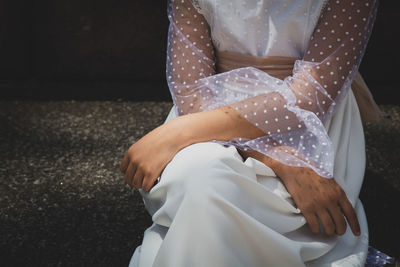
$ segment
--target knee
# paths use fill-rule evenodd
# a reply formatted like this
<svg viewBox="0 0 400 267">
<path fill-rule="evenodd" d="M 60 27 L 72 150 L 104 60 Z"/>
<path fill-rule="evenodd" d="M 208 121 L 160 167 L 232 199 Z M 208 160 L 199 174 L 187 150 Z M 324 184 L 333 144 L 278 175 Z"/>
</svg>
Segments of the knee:
<svg viewBox="0 0 400 267">
<path fill-rule="evenodd" d="M 183 182 L 201 173 L 210 168 L 212 162 L 218 160 L 219 157 L 223 156 L 223 154 L 229 152 L 225 150 L 228 149 L 227 148 L 217 143 L 207 142 L 202 142 L 191 145 L 179 151 L 174 157 L 167 165 L 164 170 L 161 176 L 161 180 L 164 180 L 164 182 L 173 181 Z"/>
<path fill-rule="evenodd" d="M 220 144 L 211 142 L 203 142 L 194 144 L 183 149 L 179 152 L 165 168 L 160 178 L 157 188 L 171 196 L 175 196 L 181 198 L 190 194 L 195 194 L 197 195 L 216 190 L 224 191 L 229 189 L 225 187 L 230 183 L 225 180 L 232 180 L 232 174 L 238 166 L 242 166 L 242 159 L 237 152 L 235 147 L 226 147 Z"/>
<path fill-rule="evenodd" d="M 212 209 L 210 207 L 218 208 L 220 204 L 236 198 L 242 190 L 241 183 L 238 179 L 242 179 L 242 173 L 234 170 L 239 167 L 245 168 L 241 157 L 237 152 L 235 147 L 225 147 L 218 143 L 206 142 L 192 145 L 180 151 L 165 168 L 158 184 L 145 197 L 146 206 L 153 217 L 153 220 L 159 224 L 169 226 L 176 214 L 181 213 L 189 212 L 191 217 L 206 216 Z"/>
</svg>

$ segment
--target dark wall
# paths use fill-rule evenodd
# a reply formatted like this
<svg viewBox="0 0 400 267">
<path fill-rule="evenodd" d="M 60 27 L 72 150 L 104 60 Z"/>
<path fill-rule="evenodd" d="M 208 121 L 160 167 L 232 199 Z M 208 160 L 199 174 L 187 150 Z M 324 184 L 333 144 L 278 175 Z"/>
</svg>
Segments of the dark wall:
<svg viewBox="0 0 400 267">
<path fill-rule="evenodd" d="M 59 1 L 49 0 L 34 1 L 30 0 L 0 0 L 0 86 L 2 96 L 33 98 L 116 98 L 120 97 L 132 99 L 170 99 L 165 80 L 165 58 L 168 21 L 166 14 L 166 1 L 161 1 L 133 0 L 63 0 Z"/>
<path fill-rule="evenodd" d="M 399 23 L 400 1 L 386 0 L 381 0 L 379 7 L 378 12 L 373 31 L 368 44 L 367 49 L 360 67 L 360 71 L 365 79 L 378 103 L 385 104 L 400 104 L 400 99 L 395 97 L 400 88 L 397 78 L 400 70 L 399 65 L 400 59 L 400 55 L 398 51 L 399 47 L 400 31 Z"/>
<path fill-rule="evenodd" d="M 0 0 L 0 79 L 25 79 L 30 75 L 31 61 L 31 23 L 27 23 L 33 19 L 30 18 L 31 14 L 27 5 L 29 1 L 25 0 L 14 0 L 12 1 Z"/>
<path fill-rule="evenodd" d="M 165 58 L 168 21 L 166 15 L 166 0 L 159 1 L 137 0 L 43 0 L 39 1 L 25 0 L 0 0 L 0 89 L 2 98 L 65 99 L 106 99 L 120 98 L 138 100 L 149 99 L 170 100 L 165 80 Z M 393 40 L 400 32 L 395 19 L 400 6 L 398 1 L 381 1 L 375 28 L 360 69 L 379 103 L 394 101 L 385 92 L 393 90 L 398 68 L 399 54 L 394 52 L 398 46 Z"/>
</svg>

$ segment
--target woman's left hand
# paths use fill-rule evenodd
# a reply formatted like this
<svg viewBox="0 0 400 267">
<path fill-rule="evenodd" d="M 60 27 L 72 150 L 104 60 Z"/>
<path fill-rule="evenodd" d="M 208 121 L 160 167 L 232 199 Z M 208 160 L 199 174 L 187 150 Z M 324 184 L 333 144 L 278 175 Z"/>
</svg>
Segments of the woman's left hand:
<svg viewBox="0 0 400 267">
<path fill-rule="evenodd" d="M 344 191 L 336 182 L 333 178 L 329 179 L 320 176 L 310 168 L 290 166 L 286 165 L 256 151 L 244 151 L 238 150 L 243 158 L 252 157 L 264 163 L 272 169 L 281 180 L 292 197 L 297 206 L 301 211 L 309 226 L 312 232 L 316 234 L 322 231 L 318 220 L 322 224 L 324 231 L 327 235 L 343 235 L 346 231 L 347 227 L 346 220 L 354 235 L 360 236 L 360 227 L 356 212 Z"/>
<path fill-rule="evenodd" d="M 121 172 L 125 173 L 125 181 L 129 184 L 133 185 L 137 189 L 141 188 L 148 192 L 153 186 L 165 167 L 179 150 L 188 145 L 185 143 L 184 132 L 184 121 L 183 117 L 178 119 L 174 119 L 156 128 L 147 134 L 131 146 L 125 155 L 120 166 Z"/>
</svg>

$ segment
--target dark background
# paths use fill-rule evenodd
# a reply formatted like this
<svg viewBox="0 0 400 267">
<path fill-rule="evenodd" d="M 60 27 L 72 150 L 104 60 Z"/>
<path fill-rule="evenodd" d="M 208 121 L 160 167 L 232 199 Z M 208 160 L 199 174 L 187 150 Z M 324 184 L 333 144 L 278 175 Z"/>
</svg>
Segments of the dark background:
<svg viewBox="0 0 400 267">
<path fill-rule="evenodd" d="M 100 100 L 121 98 L 125 100 L 171 100 L 165 79 L 165 58 L 168 23 L 166 12 L 166 1 L 130 0 L 61 0 L 57 1 L 49 0 L 34 1 L 30 0 L 0 0 L 0 99 L 58 100 L 56 99 Z M 360 70 L 379 104 L 395 104 L 399 101 L 391 96 L 395 88 L 400 57 L 397 51 L 399 45 L 395 38 L 400 35 L 397 19 L 400 9 L 400 1 L 381 1 L 374 30 L 361 66 Z"/>
</svg>

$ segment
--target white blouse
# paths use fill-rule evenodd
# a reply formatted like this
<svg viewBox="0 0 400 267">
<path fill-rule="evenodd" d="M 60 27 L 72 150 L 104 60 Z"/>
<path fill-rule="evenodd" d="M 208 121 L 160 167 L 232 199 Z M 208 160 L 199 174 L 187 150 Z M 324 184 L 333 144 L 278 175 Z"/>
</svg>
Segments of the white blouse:
<svg viewBox="0 0 400 267">
<path fill-rule="evenodd" d="M 213 0 L 198 0 L 196 6 L 199 12 L 204 15 L 211 28 L 212 41 L 218 50 L 249 54 L 255 56 L 285 56 L 289 57 L 302 58 L 314 29 L 318 20 L 323 6 L 326 0 Z"/>
</svg>

